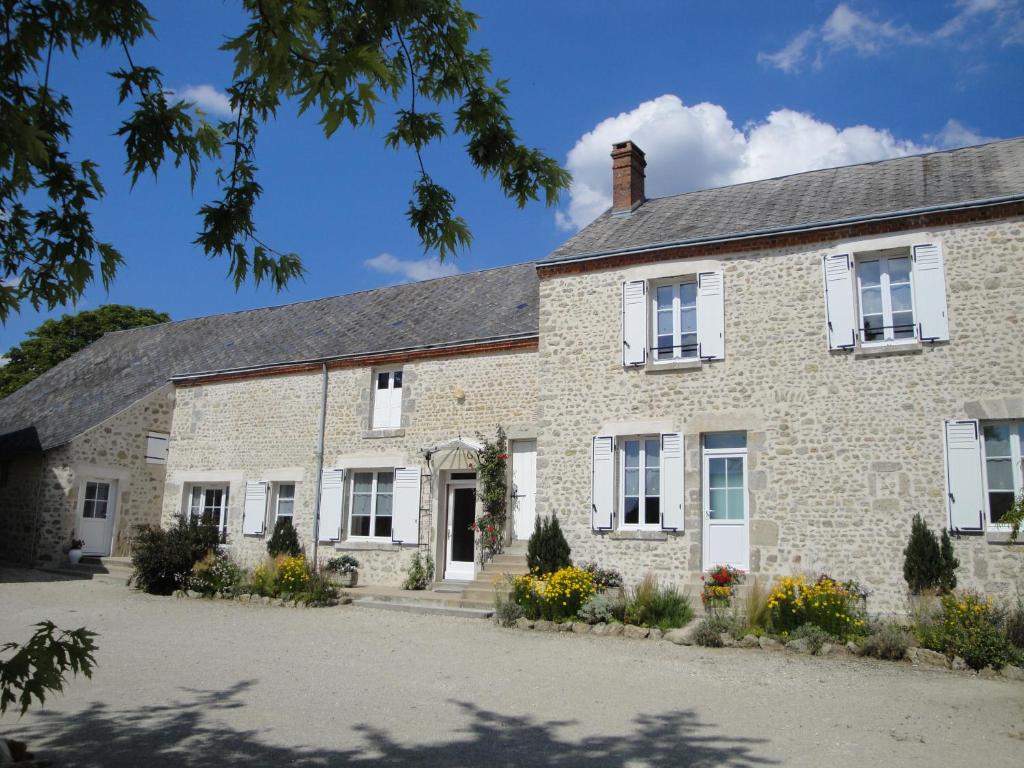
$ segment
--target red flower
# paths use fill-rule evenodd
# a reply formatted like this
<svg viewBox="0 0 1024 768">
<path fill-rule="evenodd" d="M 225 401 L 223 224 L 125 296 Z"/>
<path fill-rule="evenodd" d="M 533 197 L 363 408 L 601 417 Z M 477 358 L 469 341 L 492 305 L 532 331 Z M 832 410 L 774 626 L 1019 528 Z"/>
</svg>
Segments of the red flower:
<svg viewBox="0 0 1024 768">
<path fill-rule="evenodd" d="M 497 455 L 497 458 L 501 460 L 507 460 L 509 457 L 507 453 L 502 453 Z"/>
</svg>

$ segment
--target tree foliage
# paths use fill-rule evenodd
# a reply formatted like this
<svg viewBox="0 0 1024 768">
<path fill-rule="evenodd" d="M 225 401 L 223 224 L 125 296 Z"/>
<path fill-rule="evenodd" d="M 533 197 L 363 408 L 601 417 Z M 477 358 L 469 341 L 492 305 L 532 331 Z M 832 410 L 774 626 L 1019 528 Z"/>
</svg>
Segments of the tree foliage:
<svg viewBox="0 0 1024 768">
<path fill-rule="evenodd" d="M 531 572 L 543 575 L 554 572 L 572 565 L 571 556 L 571 551 L 562 531 L 556 515 L 552 514 L 549 518 L 538 516 L 535 521 L 535 527 L 527 546 L 527 562 Z"/>
<path fill-rule="evenodd" d="M 282 555 L 294 557 L 302 554 L 302 549 L 299 543 L 297 533 L 289 517 L 279 517 L 267 542 L 267 549 L 270 556 L 275 557 Z"/>
<path fill-rule="evenodd" d="M 955 588 L 957 582 L 955 572 L 959 565 L 959 561 L 955 556 L 953 546 L 947 531 L 943 530 L 941 541 L 923 520 L 919 514 L 915 514 L 907 546 L 904 550 L 904 577 L 912 594 L 917 594 L 934 589 L 945 593 Z"/>
<path fill-rule="evenodd" d="M 41 705 L 45 702 L 46 692 L 63 692 L 67 671 L 90 678 L 95 661 L 96 644 L 93 639 L 96 634 L 83 628 L 72 630 L 60 630 L 50 620 L 36 624 L 36 630 L 30 640 L 23 645 L 12 642 L 0 646 L 0 652 L 15 651 L 6 661 L 0 659 L 0 714 L 4 713 L 11 704 L 19 703 L 21 715 L 25 713 L 35 697 Z"/>
<path fill-rule="evenodd" d="M 10 349 L 6 354 L 7 364 L 0 369 L 0 398 L 5 397 L 109 332 L 151 325 L 170 321 L 169 315 L 151 309 L 120 305 L 105 305 L 100 308 L 45 321 L 38 327 L 28 332 L 26 340 Z"/>
<path fill-rule="evenodd" d="M 134 184 L 143 173 L 157 174 L 167 162 L 188 168 L 193 188 L 205 158 L 217 161 L 218 198 L 200 207 L 201 228 L 195 241 L 209 256 L 226 258 L 236 288 L 248 279 L 281 288 L 303 272 L 299 256 L 272 248 L 257 236 L 255 209 L 262 192 L 255 149 L 259 132 L 286 102 L 317 114 L 325 136 L 330 137 L 343 125 L 355 128 L 374 123 L 382 102 L 394 104 L 394 120 L 385 138 L 386 146 L 412 149 L 419 162 L 407 215 L 426 249 L 436 250 L 442 260 L 472 240 L 467 222 L 455 212 L 455 197 L 428 173 L 422 154 L 425 147 L 454 133 L 462 137 L 471 163 L 519 206 L 542 196 L 551 206 L 571 178 L 551 157 L 520 142 L 507 109 L 508 82 L 491 78 L 491 57 L 485 49 L 473 50 L 470 43 L 479 18 L 455 0 L 238 0 L 248 20 L 244 29 L 221 46 L 234 57 L 233 83 L 227 88 L 233 116 L 213 123 L 193 104 L 179 100 L 165 87 L 160 70 L 133 61 L 134 44 L 155 34 L 153 18 L 142 0 L 0 0 L 1 28 L 7 30 L 0 46 L 0 322 L 26 302 L 37 309 L 75 301 L 97 276 L 108 286 L 124 259 L 112 243 L 97 240 L 88 206 L 104 195 L 99 169 L 90 159 L 75 160 L 69 150 L 73 113 L 69 97 L 52 89 L 54 56 L 97 45 L 123 53 L 124 65 L 113 72 L 119 102 L 131 111 L 115 130 L 125 143 L 125 170 Z"/>
</svg>

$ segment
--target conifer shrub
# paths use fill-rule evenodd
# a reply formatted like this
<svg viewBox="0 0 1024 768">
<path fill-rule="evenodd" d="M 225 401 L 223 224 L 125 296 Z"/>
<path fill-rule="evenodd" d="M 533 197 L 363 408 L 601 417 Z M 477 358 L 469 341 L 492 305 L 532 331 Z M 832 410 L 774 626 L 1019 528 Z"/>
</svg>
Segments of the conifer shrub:
<svg viewBox="0 0 1024 768">
<path fill-rule="evenodd" d="M 186 586 L 194 565 L 208 556 L 218 557 L 221 553 L 222 534 L 214 523 L 209 512 L 200 517 L 178 515 L 174 525 L 166 529 L 149 526 L 140 526 L 137 530 L 132 557 L 134 585 L 138 588 L 152 594 L 167 595 Z"/>
<path fill-rule="evenodd" d="M 531 572 L 540 575 L 550 574 L 572 565 L 570 548 L 563 534 L 556 515 L 552 514 L 550 518 L 536 517 L 534 531 L 529 540 L 527 550 L 527 562 Z"/>
<path fill-rule="evenodd" d="M 915 514 L 907 546 L 904 550 L 904 577 L 912 594 L 918 595 L 934 589 L 947 594 L 957 586 L 955 571 L 959 564 L 947 531 L 943 529 L 941 544 L 939 539 L 923 520 L 919 514 Z"/>
<path fill-rule="evenodd" d="M 279 517 L 276 522 L 271 536 L 267 543 L 267 549 L 270 556 L 274 558 L 283 555 L 295 557 L 303 553 L 299 544 L 297 533 L 289 517 Z"/>
</svg>

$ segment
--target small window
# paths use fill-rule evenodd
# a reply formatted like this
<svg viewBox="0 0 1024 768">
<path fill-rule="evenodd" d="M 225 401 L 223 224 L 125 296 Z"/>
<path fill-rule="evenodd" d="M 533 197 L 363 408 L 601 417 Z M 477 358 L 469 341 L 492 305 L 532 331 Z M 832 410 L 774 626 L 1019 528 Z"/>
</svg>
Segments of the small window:
<svg viewBox="0 0 1024 768">
<path fill-rule="evenodd" d="M 376 374 L 373 407 L 373 429 L 396 429 L 401 427 L 402 403 L 402 370 L 396 371 L 381 371 Z"/>
<path fill-rule="evenodd" d="M 228 515 L 228 487 L 222 485 L 216 486 L 196 485 L 191 488 L 189 499 L 189 516 L 201 518 L 209 514 L 214 525 L 221 531 L 222 535 L 227 535 Z"/>
<path fill-rule="evenodd" d="M 620 491 L 620 527 L 626 529 L 661 528 L 660 491 L 660 435 L 622 439 L 620 451 L 621 472 Z"/>
<path fill-rule="evenodd" d="M 82 516 L 88 519 L 106 519 L 108 515 L 108 510 L 110 499 L 110 485 L 107 483 L 90 481 L 86 483 Z"/>
<path fill-rule="evenodd" d="M 385 471 L 359 471 L 353 473 L 350 496 L 350 521 L 349 538 L 382 538 L 391 539 L 392 527 L 392 508 L 394 473 L 392 469 Z"/>
<path fill-rule="evenodd" d="M 158 464 L 165 464 L 167 460 L 169 440 L 169 435 L 165 433 L 149 432 L 146 437 L 146 453 L 145 458 L 147 463 Z"/>
<path fill-rule="evenodd" d="M 697 328 L 697 280 L 682 281 L 656 285 L 653 292 L 653 356 L 655 361 L 676 360 L 691 360 L 699 358 L 699 348 Z"/>
<path fill-rule="evenodd" d="M 860 335 L 862 344 L 915 339 L 916 331 L 912 293 L 912 266 L 909 252 L 899 251 L 894 255 L 858 256 L 856 264 L 857 278 L 857 289 L 860 307 Z"/>
<path fill-rule="evenodd" d="M 1024 492 L 1024 469 L 1022 469 L 1022 450 L 1024 450 L 1024 422 L 1001 422 L 983 425 L 983 440 L 986 495 L 989 523 L 995 526 L 1001 525 L 1002 518 L 1009 510 L 1018 496 Z"/>
<path fill-rule="evenodd" d="M 276 494 L 274 506 L 275 514 L 275 524 L 278 519 L 286 518 L 294 524 L 293 516 L 294 512 L 295 492 L 296 487 L 294 483 L 279 483 L 276 488 Z"/>
</svg>

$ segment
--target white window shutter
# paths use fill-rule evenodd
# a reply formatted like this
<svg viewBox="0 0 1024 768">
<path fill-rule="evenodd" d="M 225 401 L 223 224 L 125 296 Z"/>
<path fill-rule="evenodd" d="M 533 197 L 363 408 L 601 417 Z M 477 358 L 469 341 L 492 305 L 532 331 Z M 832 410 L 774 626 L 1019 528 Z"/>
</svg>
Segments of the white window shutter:
<svg viewBox="0 0 1024 768">
<path fill-rule="evenodd" d="M 146 438 L 146 445 L 145 458 L 147 463 L 164 464 L 167 460 L 169 440 L 169 436 L 165 433 L 161 433 L 149 432 Z"/>
<path fill-rule="evenodd" d="M 609 436 L 599 436 L 593 438 L 592 483 L 592 526 L 594 530 L 610 530 L 612 526 L 612 514 L 614 498 L 614 455 L 613 438 Z"/>
<path fill-rule="evenodd" d="M 404 544 L 419 544 L 420 493 L 421 473 L 420 467 L 396 467 L 394 471 L 392 533 L 392 541 Z"/>
<path fill-rule="evenodd" d="M 622 319 L 623 367 L 645 365 L 647 349 L 647 316 L 646 283 L 642 281 L 623 282 L 622 295 Z"/>
<path fill-rule="evenodd" d="M 698 283 L 696 303 L 697 323 L 697 335 L 699 346 L 699 356 L 703 359 L 724 359 L 724 289 L 723 272 L 703 272 L 698 275 Z"/>
<path fill-rule="evenodd" d="M 921 244 L 913 247 L 914 304 L 918 323 L 918 336 L 921 341 L 945 341 L 949 340 L 943 253 L 940 244 Z"/>
<path fill-rule="evenodd" d="M 684 474 L 683 436 L 679 433 L 662 433 L 661 438 L 661 469 L 660 473 L 661 487 L 662 529 L 682 532 L 684 529 L 684 512 L 683 508 L 684 494 L 683 478 Z"/>
<path fill-rule="evenodd" d="M 344 490 L 344 470 L 338 469 L 327 469 L 322 471 L 319 506 L 318 540 L 323 541 L 339 541 L 340 536 Z"/>
<path fill-rule="evenodd" d="M 984 486 L 982 472 L 980 424 L 975 420 L 945 421 L 947 501 L 950 531 L 979 532 L 983 530 Z"/>
<path fill-rule="evenodd" d="M 401 427 L 402 399 L 403 388 L 394 388 L 392 380 L 392 387 L 389 392 L 390 396 L 389 413 L 387 424 L 390 428 L 397 429 Z"/>
<path fill-rule="evenodd" d="M 833 254 L 824 257 L 824 276 L 826 300 L 828 339 L 830 349 L 853 349 L 856 345 L 857 316 L 854 291 L 852 260 L 850 254 Z"/>
<path fill-rule="evenodd" d="M 373 410 L 372 429 L 379 429 L 386 428 L 390 414 L 391 394 L 391 388 L 379 389 L 375 375 L 373 386 Z"/>
<path fill-rule="evenodd" d="M 265 531 L 267 503 L 267 482 L 246 482 L 243 515 L 243 535 L 262 535 Z"/>
</svg>

